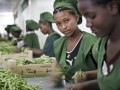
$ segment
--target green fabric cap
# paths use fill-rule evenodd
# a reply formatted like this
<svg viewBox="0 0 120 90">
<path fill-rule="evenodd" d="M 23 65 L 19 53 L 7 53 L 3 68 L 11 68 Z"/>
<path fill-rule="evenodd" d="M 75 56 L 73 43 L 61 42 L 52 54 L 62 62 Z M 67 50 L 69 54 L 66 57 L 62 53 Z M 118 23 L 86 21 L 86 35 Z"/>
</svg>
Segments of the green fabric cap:
<svg viewBox="0 0 120 90">
<path fill-rule="evenodd" d="M 39 26 L 38 27 L 38 23 L 33 20 L 26 20 L 26 26 L 31 29 L 34 30 L 38 30 Z"/>
<path fill-rule="evenodd" d="M 14 27 L 11 27 L 10 31 L 15 32 L 22 32 L 21 28 L 17 26 L 12 26 Z"/>
<path fill-rule="evenodd" d="M 6 28 L 5 26 L 5 30 L 8 31 L 9 29 L 8 25 Z"/>
<path fill-rule="evenodd" d="M 81 15 L 80 16 L 80 20 L 79 18 L 78 24 L 81 24 L 82 22 L 82 16 L 79 12 L 77 6 L 78 1 L 76 0 L 55 0 L 54 5 L 54 10 L 59 7 L 65 7 L 70 9 L 77 14 Z"/>
<path fill-rule="evenodd" d="M 10 28 L 14 26 L 16 26 L 16 24 L 12 24 L 14 25 L 7 25 L 5 28 L 5 29 L 9 34 L 10 32 Z"/>
<path fill-rule="evenodd" d="M 53 16 L 51 13 L 47 12 L 44 12 L 40 14 L 40 20 L 38 21 L 47 22 L 54 23 Z"/>
</svg>

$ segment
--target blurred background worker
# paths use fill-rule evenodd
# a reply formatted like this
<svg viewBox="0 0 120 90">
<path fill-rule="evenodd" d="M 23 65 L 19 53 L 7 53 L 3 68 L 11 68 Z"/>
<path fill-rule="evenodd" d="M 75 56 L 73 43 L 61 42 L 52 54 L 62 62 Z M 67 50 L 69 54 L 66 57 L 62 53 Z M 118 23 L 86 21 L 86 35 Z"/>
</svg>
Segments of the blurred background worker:
<svg viewBox="0 0 120 90">
<path fill-rule="evenodd" d="M 26 46 L 30 48 L 40 49 L 40 47 L 37 34 L 35 34 L 34 30 L 38 30 L 39 27 L 37 23 L 33 20 L 26 20 L 26 32 L 27 32 L 23 40 L 18 43 L 18 48 L 23 47 L 21 46 Z"/>
<path fill-rule="evenodd" d="M 47 12 L 44 12 L 40 14 L 39 27 L 41 31 L 44 35 L 48 34 L 48 36 L 45 42 L 43 50 L 41 49 L 35 50 L 37 49 L 32 49 L 34 55 L 39 56 L 43 55 L 44 54 L 50 56 L 50 57 L 54 57 L 54 53 L 53 46 L 54 41 L 61 37 L 60 34 L 59 34 L 53 30 L 52 23 L 54 23 L 53 16 L 51 13 Z"/>
<path fill-rule="evenodd" d="M 10 28 L 14 26 L 16 26 L 16 24 L 12 24 L 14 25 L 7 25 L 7 27 L 5 27 L 5 29 L 7 33 L 7 37 L 9 41 L 11 41 L 13 37 L 12 36 L 10 32 Z"/>
<path fill-rule="evenodd" d="M 24 39 L 24 37 L 25 36 L 21 35 L 22 29 L 21 28 L 17 26 L 12 26 L 14 27 L 11 27 L 10 31 L 12 35 L 16 38 L 17 38 L 16 43 L 17 46 L 17 42 L 18 42 Z"/>
</svg>

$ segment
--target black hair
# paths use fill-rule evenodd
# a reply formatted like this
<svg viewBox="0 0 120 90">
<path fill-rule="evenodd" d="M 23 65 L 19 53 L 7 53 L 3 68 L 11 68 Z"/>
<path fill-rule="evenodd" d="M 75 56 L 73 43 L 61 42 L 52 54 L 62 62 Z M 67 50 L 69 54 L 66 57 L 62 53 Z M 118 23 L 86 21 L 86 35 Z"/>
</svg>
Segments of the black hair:
<svg viewBox="0 0 120 90">
<path fill-rule="evenodd" d="M 21 34 L 21 31 L 13 31 L 16 33 Z"/>
<path fill-rule="evenodd" d="M 61 12 L 65 10 L 68 10 L 70 14 L 75 15 L 77 14 L 70 9 L 66 7 L 62 7 L 64 6 L 56 8 L 53 12 L 53 15 L 57 13 L 57 12 Z"/>
<path fill-rule="evenodd" d="M 51 26 L 49 27 L 52 27 L 52 23 L 51 22 L 47 22 L 40 21 L 38 22 L 44 24 L 47 23 Z"/>
<path fill-rule="evenodd" d="M 96 4 L 100 4 L 105 5 L 114 0 L 90 0 L 92 1 Z"/>
<path fill-rule="evenodd" d="M 27 27 L 27 31 L 34 31 L 34 30 Z"/>
<path fill-rule="evenodd" d="M 114 0 L 91 0 L 94 4 L 101 5 L 105 6 L 106 5 L 112 1 L 116 1 Z M 119 14 L 120 12 L 120 5 L 118 4 Z"/>
</svg>

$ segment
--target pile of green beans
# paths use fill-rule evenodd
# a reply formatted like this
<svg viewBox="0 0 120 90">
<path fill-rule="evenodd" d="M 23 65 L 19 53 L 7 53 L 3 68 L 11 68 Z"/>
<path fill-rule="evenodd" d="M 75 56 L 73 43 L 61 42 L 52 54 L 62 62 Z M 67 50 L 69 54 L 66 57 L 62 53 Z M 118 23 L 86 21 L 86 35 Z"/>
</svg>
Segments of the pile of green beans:
<svg viewBox="0 0 120 90">
<path fill-rule="evenodd" d="M 41 64 L 52 63 L 52 58 L 48 56 L 44 55 L 43 55 L 39 58 L 34 58 L 33 60 L 35 65 L 36 64 Z"/>
<path fill-rule="evenodd" d="M 23 78 L 20 76 L 16 74 L 15 74 L 11 71 L 7 69 L 0 68 L 0 90 L 42 90 L 39 85 L 40 84 L 34 85 L 36 86 L 28 85 L 27 86 L 27 82 L 25 78 Z"/>
<path fill-rule="evenodd" d="M 82 73 L 81 68 L 80 70 L 76 72 L 74 76 L 71 78 L 77 78 L 77 79 L 82 77 Z"/>
<path fill-rule="evenodd" d="M 13 46 L 9 44 L 0 44 L 0 51 L 2 55 L 9 54 L 17 53 L 16 52 L 17 47 L 15 46 Z M 20 54 L 28 54 L 28 52 L 26 51 L 22 51 L 24 52 L 20 52 Z"/>
<path fill-rule="evenodd" d="M 34 58 L 33 60 L 27 60 L 29 59 L 24 60 L 18 59 L 14 59 L 16 60 L 16 64 L 19 65 L 23 65 L 36 64 L 43 64 L 52 63 L 52 58 L 48 56 L 45 55 L 38 58 Z M 10 59 L 5 59 L 8 61 Z"/>
<path fill-rule="evenodd" d="M 2 55 L 6 54 L 10 54 L 15 52 L 13 50 L 14 46 L 10 46 L 7 44 L 4 44 L 0 45 L 0 50 Z"/>
</svg>

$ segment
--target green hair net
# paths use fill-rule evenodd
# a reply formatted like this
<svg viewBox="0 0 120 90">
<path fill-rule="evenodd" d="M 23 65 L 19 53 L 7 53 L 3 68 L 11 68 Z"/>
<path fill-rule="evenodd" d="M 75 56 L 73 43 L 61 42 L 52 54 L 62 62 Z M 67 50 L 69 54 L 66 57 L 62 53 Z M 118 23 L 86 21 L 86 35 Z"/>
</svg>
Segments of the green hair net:
<svg viewBox="0 0 120 90">
<path fill-rule="evenodd" d="M 5 29 L 9 34 L 10 32 L 11 27 L 16 26 L 16 24 L 15 24 L 11 25 L 7 25 L 5 28 Z"/>
<path fill-rule="evenodd" d="M 54 23 L 53 16 L 51 13 L 47 12 L 44 12 L 40 14 L 40 20 L 38 21 L 47 22 Z"/>
<path fill-rule="evenodd" d="M 77 5 L 78 1 L 76 0 L 55 0 L 54 5 L 54 10 L 59 7 L 65 7 L 70 9 L 77 14 L 81 15 L 80 16 L 80 20 L 79 18 L 78 24 L 81 24 L 82 22 L 82 16 L 78 10 Z"/>
<path fill-rule="evenodd" d="M 8 25 L 6 28 L 5 26 L 5 30 L 8 31 L 9 29 Z"/>
<path fill-rule="evenodd" d="M 38 23 L 33 20 L 26 20 L 26 26 L 31 29 L 34 30 L 38 30 L 39 26 L 38 27 Z"/>
<path fill-rule="evenodd" d="M 11 27 L 10 31 L 15 32 L 22 32 L 21 28 L 17 26 L 12 26 L 14 27 Z"/>
</svg>

